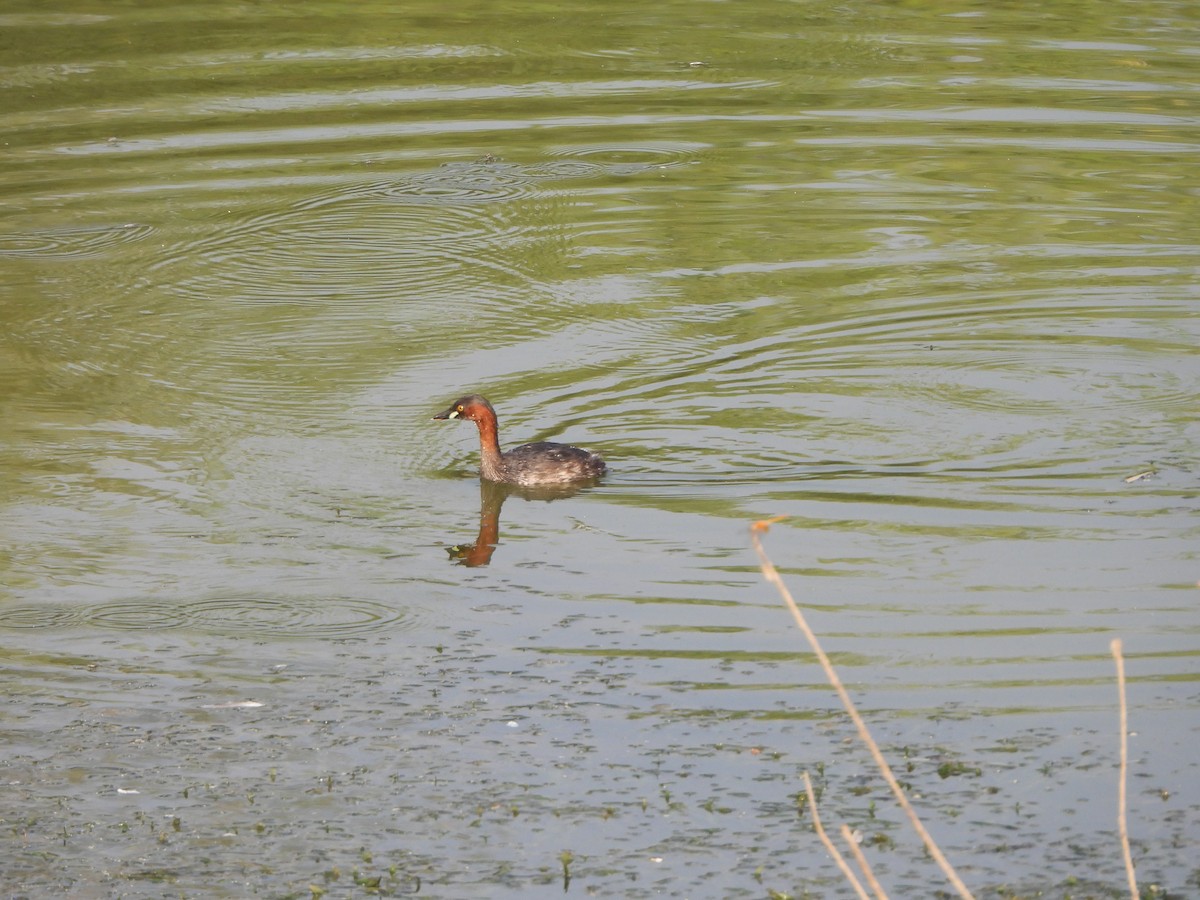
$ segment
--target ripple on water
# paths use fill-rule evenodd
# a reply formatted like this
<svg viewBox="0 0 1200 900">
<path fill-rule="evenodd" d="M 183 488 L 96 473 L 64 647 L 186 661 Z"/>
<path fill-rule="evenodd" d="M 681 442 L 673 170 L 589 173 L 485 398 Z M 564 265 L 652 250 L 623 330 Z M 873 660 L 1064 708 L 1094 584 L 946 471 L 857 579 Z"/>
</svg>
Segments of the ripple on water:
<svg viewBox="0 0 1200 900">
<path fill-rule="evenodd" d="M 576 165 L 582 162 L 595 167 L 597 173 L 608 175 L 623 175 L 638 174 L 649 169 L 660 169 L 677 167 L 695 162 L 699 154 L 709 149 L 711 145 L 695 142 L 673 141 L 647 141 L 635 144 L 623 143 L 610 143 L 558 148 L 550 151 L 552 155 L 568 159 Z"/>
<path fill-rule="evenodd" d="M 621 388 L 606 392 L 604 412 L 630 461 L 622 468 L 650 488 L 719 477 L 722 483 L 805 481 L 825 465 L 869 477 L 897 477 L 889 461 L 902 460 L 917 472 L 971 461 L 970 470 L 990 473 L 1038 471 L 1042 477 L 1078 474 L 1083 458 L 1097 465 L 1096 448 L 1116 421 L 1134 418 L 1150 424 L 1181 420 L 1194 406 L 1194 369 L 1177 329 L 1180 301 L 1172 290 L 1084 288 L 1054 291 L 963 291 L 957 271 L 913 286 L 890 277 L 870 281 L 867 301 L 807 307 L 787 296 L 705 307 L 705 317 L 689 317 L 686 310 L 633 308 L 588 330 L 589 358 L 605 358 L 595 347 L 623 350 Z M 1108 466 L 1145 453 L 1128 445 L 1112 452 Z M 1178 347 L 1178 364 L 1164 365 L 1165 347 Z M 927 422 L 936 429 L 936 446 L 930 441 Z M 603 437 L 603 422 L 592 426 Z"/>
<path fill-rule="evenodd" d="M 238 302 L 285 303 L 337 298 L 352 304 L 374 303 L 398 294 L 412 295 L 427 291 L 446 291 L 448 283 L 460 289 L 478 278 L 474 264 L 499 263 L 497 245 L 514 238 L 511 227 L 502 222 L 480 221 L 489 215 L 460 206 L 444 206 L 435 211 L 419 206 L 390 205 L 347 197 L 340 203 L 309 210 L 289 209 L 215 241 L 179 249 L 179 255 L 194 254 L 209 265 L 190 266 L 192 274 L 175 287 L 180 294 L 201 298 L 229 295 Z M 341 287 L 352 283 L 352 292 Z"/>
<path fill-rule="evenodd" d="M 370 601 L 352 598 L 224 597 L 169 605 L 158 601 L 121 601 L 86 607 L 70 607 L 52 604 L 0 609 L 0 629 L 45 629 L 69 627 L 91 627 L 123 631 L 156 631 L 178 629 L 237 636 L 292 638 L 338 638 L 414 627 L 418 618 L 408 609 L 396 609 Z"/>
<path fill-rule="evenodd" d="M 202 300 L 233 293 L 240 302 L 286 302 L 337 295 L 339 300 L 363 304 L 426 292 L 458 296 L 474 288 L 490 297 L 507 286 L 528 284 L 532 277 L 520 267 L 523 250 L 540 236 L 535 222 L 513 210 L 523 202 L 542 202 L 554 196 L 548 185 L 605 176 L 626 175 L 688 163 L 708 145 L 682 142 L 656 142 L 635 145 L 609 144 L 553 150 L 553 158 L 528 165 L 493 159 L 448 163 L 428 172 L 399 173 L 393 178 L 343 185 L 178 247 L 164 257 L 158 269 L 187 262 L 189 274 L 171 279 L 172 290 Z M 408 304 L 410 316 L 426 314 L 428 305 Z M 336 290 L 343 284 L 353 284 L 353 297 Z"/>
<path fill-rule="evenodd" d="M 546 229 L 544 210 L 529 216 L 528 204 L 561 204 L 559 187 L 579 180 L 685 163 L 706 146 L 700 144 L 658 143 L 635 147 L 612 145 L 567 149 L 528 164 L 486 159 L 342 183 L 222 229 L 208 229 L 167 251 L 154 268 L 166 291 L 196 301 L 185 305 L 186 315 L 211 323 L 214 302 L 224 309 L 218 325 L 205 331 L 213 353 L 205 357 L 205 378 L 187 379 L 192 384 L 212 383 L 214 366 L 225 366 L 228 376 L 218 379 L 222 404 L 260 404 L 266 395 L 285 405 L 312 402 L 305 384 L 316 364 L 326 375 L 348 358 L 347 345 L 378 346 L 404 334 L 443 330 L 446 302 L 472 304 L 471 314 L 483 331 L 490 317 L 502 331 L 513 309 L 542 294 L 547 252 L 555 259 L 557 232 Z M 651 352 L 687 352 L 667 325 L 617 323 L 583 339 L 615 350 L 637 343 L 649 369 Z M 521 321 L 525 337 L 539 328 L 541 318 L 536 308 Z M 551 311 L 552 330 L 557 330 L 561 312 Z"/>
<path fill-rule="evenodd" d="M 449 163 L 433 171 L 411 175 L 401 179 L 364 186 L 346 194 L 363 199 L 385 199 L 400 203 L 443 206 L 450 205 L 496 203 L 521 199 L 529 194 L 534 184 L 528 170 L 520 166 L 498 162 L 485 161 L 473 163 Z"/>
<path fill-rule="evenodd" d="M 448 164 L 434 171 L 399 175 L 393 179 L 345 185 L 249 220 L 234 229 L 176 249 L 163 264 L 188 261 L 190 275 L 173 282 L 172 289 L 200 299 L 232 294 L 238 302 L 292 302 L 333 298 L 346 305 L 372 305 L 400 296 L 469 293 L 473 288 L 491 295 L 529 279 L 512 261 L 533 227 L 512 214 L 511 205 L 531 196 L 542 179 L 519 166 L 488 162 Z M 433 315 L 426 304 L 396 305 L 397 314 L 413 316 Z M 352 293 L 338 286 L 353 285 Z"/>
<path fill-rule="evenodd" d="M 1114 413 L 1127 410 L 1184 411 L 1195 406 L 1194 383 L 1186 372 L 1164 370 L 1159 356 L 1109 353 L 1099 365 L 1094 346 L 1061 347 L 1045 351 L 1041 359 L 1019 346 L 1008 348 L 993 346 L 969 358 L 943 360 L 929 370 L 929 377 L 908 377 L 897 387 L 900 394 L 936 400 L 951 397 L 956 406 L 986 412 L 1060 415 L 1065 412 Z"/>
<path fill-rule="evenodd" d="M 572 354 L 593 364 L 604 362 L 619 366 L 627 385 L 632 384 L 638 374 L 649 374 L 661 379 L 665 367 L 687 368 L 689 363 L 700 364 L 710 357 L 703 342 L 681 340 L 675 323 L 658 314 L 640 315 L 637 309 L 628 309 L 623 317 L 596 318 L 584 329 L 579 329 L 571 334 L 570 348 Z"/>
<path fill-rule="evenodd" d="M 980 411 L 1045 414 L 1152 409 L 1166 413 L 1188 410 L 1194 403 L 1194 389 L 1187 365 L 1169 369 L 1161 364 L 1165 340 L 1188 350 L 1177 334 L 1162 331 L 1156 320 L 1178 314 L 1171 301 L 1133 303 L 1124 295 L 1102 298 L 1067 293 L 1057 296 L 999 295 L 987 304 L 955 291 L 876 301 L 860 313 L 795 324 L 776 314 L 786 301 L 710 323 L 705 327 L 721 340 L 692 346 L 705 365 L 674 374 L 675 382 L 704 382 L 706 393 L 740 396 L 775 395 L 792 383 L 780 375 L 790 371 L 815 386 L 823 375 L 844 380 L 848 371 L 859 381 L 897 394 Z M 657 391 L 674 380 L 669 374 L 651 387 Z"/>
<path fill-rule="evenodd" d="M 842 369 L 849 362 L 859 375 L 888 378 L 899 395 L 942 402 L 976 411 L 1039 414 L 1100 413 L 1152 409 L 1167 413 L 1186 410 L 1194 404 L 1194 388 L 1187 372 L 1162 366 L 1163 340 L 1179 336 L 1159 332 L 1155 317 L 1173 314 L 1169 304 L 1157 305 L 1150 298 L 1135 304 L 1122 293 L 1108 298 L 1065 291 L 1056 296 L 1001 295 L 987 306 L 952 292 L 890 303 L 887 309 L 874 308 L 869 316 L 828 323 L 807 335 L 820 341 L 806 363 Z M 862 351 L 869 348 L 870 365 L 863 366 Z"/>
<path fill-rule="evenodd" d="M 0 235 L 0 257 L 50 258 L 61 259 L 80 259 L 101 254 L 115 246 L 143 239 L 153 233 L 154 229 L 149 225 L 130 223 L 124 224 L 46 230 Z"/>
<path fill-rule="evenodd" d="M 78 623 L 78 611 L 68 607 L 47 605 L 34 607 L 14 607 L 0 610 L 0 628 L 19 629 L 46 629 L 72 626 Z"/>
</svg>

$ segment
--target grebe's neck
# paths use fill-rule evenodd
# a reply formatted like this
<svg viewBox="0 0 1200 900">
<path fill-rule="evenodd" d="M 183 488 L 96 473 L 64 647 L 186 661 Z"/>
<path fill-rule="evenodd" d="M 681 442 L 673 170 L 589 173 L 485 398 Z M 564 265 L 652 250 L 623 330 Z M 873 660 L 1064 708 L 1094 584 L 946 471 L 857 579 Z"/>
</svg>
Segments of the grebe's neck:
<svg viewBox="0 0 1200 900">
<path fill-rule="evenodd" d="M 496 417 L 491 413 L 476 420 L 479 433 L 481 453 L 481 473 L 487 480 L 498 481 L 504 480 L 504 469 L 502 455 L 498 438 L 498 427 Z"/>
</svg>

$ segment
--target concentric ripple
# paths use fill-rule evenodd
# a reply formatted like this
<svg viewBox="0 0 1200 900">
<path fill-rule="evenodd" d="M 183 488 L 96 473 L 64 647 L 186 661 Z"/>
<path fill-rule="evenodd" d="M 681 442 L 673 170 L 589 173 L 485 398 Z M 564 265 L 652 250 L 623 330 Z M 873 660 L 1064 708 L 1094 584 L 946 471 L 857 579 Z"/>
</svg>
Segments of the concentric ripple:
<svg viewBox="0 0 1200 900">
<path fill-rule="evenodd" d="M 13 607 L 0 610 L 0 628 L 13 629 L 46 629 L 68 627 L 79 624 L 78 611 L 67 607 L 59 606 L 38 606 L 36 607 Z"/>
<path fill-rule="evenodd" d="M 316 209 L 331 205 L 381 200 L 409 204 L 445 206 L 497 203 L 519 200 L 530 193 L 536 181 L 528 168 L 495 160 L 482 160 L 470 162 L 451 162 L 429 171 L 403 174 L 392 179 L 342 187 L 295 204 L 295 209 Z"/>
<path fill-rule="evenodd" d="M 78 624 L 86 624 L 96 627 L 115 630 L 150 631 L 173 629 L 188 626 L 190 617 L 186 606 L 171 606 L 155 602 L 118 601 L 80 610 Z"/>
<path fill-rule="evenodd" d="M 709 145 L 696 142 L 662 142 L 643 142 L 635 145 L 621 143 L 597 144 L 579 147 L 567 147 L 551 151 L 554 155 L 595 166 L 606 174 L 613 175 L 637 174 L 648 169 L 660 169 L 691 164 L 700 153 L 709 149 Z"/>
<path fill-rule="evenodd" d="M 401 174 L 392 179 L 344 185 L 241 223 L 234 228 L 176 248 L 159 268 L 170 269 L 175 262 L 205 260 L 210 264 L 199 268 L 189 263 L 192 276 L 179 279 L 167 274 L 173 291 L 201 299 L 233 293 L 242 302 L 294 302 L 338 296 L 357 305 L 385 302 L 431 290 L 457 295 L 485 286 L 493 293 L 497 273 L 503 282 L 520 283 L 527 279 L 511 261 L 529 239 L 529 224 L 511 208 L 536 193 L 540 179 L 519 166 L 490 162 L 448 164 L 431 171 Z M 338 285 L 354 285 L 352 294 L 335 293 Z"/>
<path fill-rule="evenodd" d="M 405 621 L 405 613 L 376 603 L 359 599 L 341 598 L 302 600 L 294 598 L 259 598 L 217 598 L 200 601 L 190 606 L 190 627 L 215 633 L 268 637 L 324 637 L 333 638 L 375 632 L 396 626 Z"/>
<path fill-rule="evenodd" d="M 530 193 L 531 180 L 526 172 L 518 166 L 495 163 L 449 163 L 431 172 L 418 174 L 389 184 L 373 186 L 368 195 L 405 203 L 447 205 L 454 204 L 496 203 L 518 199 Z"/>
<path fill-rule="evenodd" d="M 153 233 L 153 227 L 142 224 L 131 223 L 116 225 L 85 227 L 0 235 L 0 257 L 49 258 L 85 258 L 102 254 L 114 246 L 143 239 Z"/>
</svg>

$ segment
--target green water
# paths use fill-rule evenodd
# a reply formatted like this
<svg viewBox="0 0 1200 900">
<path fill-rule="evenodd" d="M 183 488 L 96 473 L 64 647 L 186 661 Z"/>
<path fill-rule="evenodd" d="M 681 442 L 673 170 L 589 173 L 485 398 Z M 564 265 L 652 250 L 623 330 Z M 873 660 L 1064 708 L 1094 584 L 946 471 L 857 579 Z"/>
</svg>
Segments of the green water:
<svg viewBox="0 0 1200 900">
<path fill-rule="evenodd" d="M 1184 3 L 1062 3 L 1051 7 L 761 3 L 167 5 L 9 4 L 0 14 L 0 613 L 2 886 L 13 896 L 313 896 L 526 896 L 541 892 L 631 897 L 852 896 L 794 805 L 803 770 L 820 774 L 824 820 L 859 829 L 892 896 L 930 896 L 942 883 L 850 734 L 807 648 L 754 565 L 747 523 L 781 513 L 767 544 L 949 856 L 978 896 L 1125 896 L 1114 825 L 1116 713 L 1109 640 L 1124 638 L 1131 681 L 1131 829 L 1142 886 L 1195 897 L 1196 762 L 1198 255 L 1197 17 Z M 479 391 L 500 409 L 503 441 L 566 440 L 603 452 L 612 470 L 601 486 L 550 502 L 480 497 L 471 427 L 429 420 L 456 395 Z"/>
</svg>

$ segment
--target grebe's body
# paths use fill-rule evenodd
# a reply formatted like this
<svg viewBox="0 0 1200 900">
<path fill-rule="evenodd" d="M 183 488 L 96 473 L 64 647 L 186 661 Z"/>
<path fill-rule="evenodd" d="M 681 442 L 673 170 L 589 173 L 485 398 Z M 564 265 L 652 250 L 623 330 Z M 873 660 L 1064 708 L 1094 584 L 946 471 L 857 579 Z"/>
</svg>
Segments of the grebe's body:
<svg viewBox="0 0 1200 900">
<path fill-rule="evenodd" d="M 469 395 L 458 399 L 444 411 L 434 416 L 434 420 L 467 419 L 475 422 L 478 428 L 481 452 L 480 476 L 490 481 L 527 487 L 568 484 L 594 480 L 603 475 L 608 467 L 599 455 L 577 447 L 551 442 L 538 442 L 522 445 L 505 452 L 500 449 L 496 412 L 488 400 L 480 395 Z"/>
</svg>

